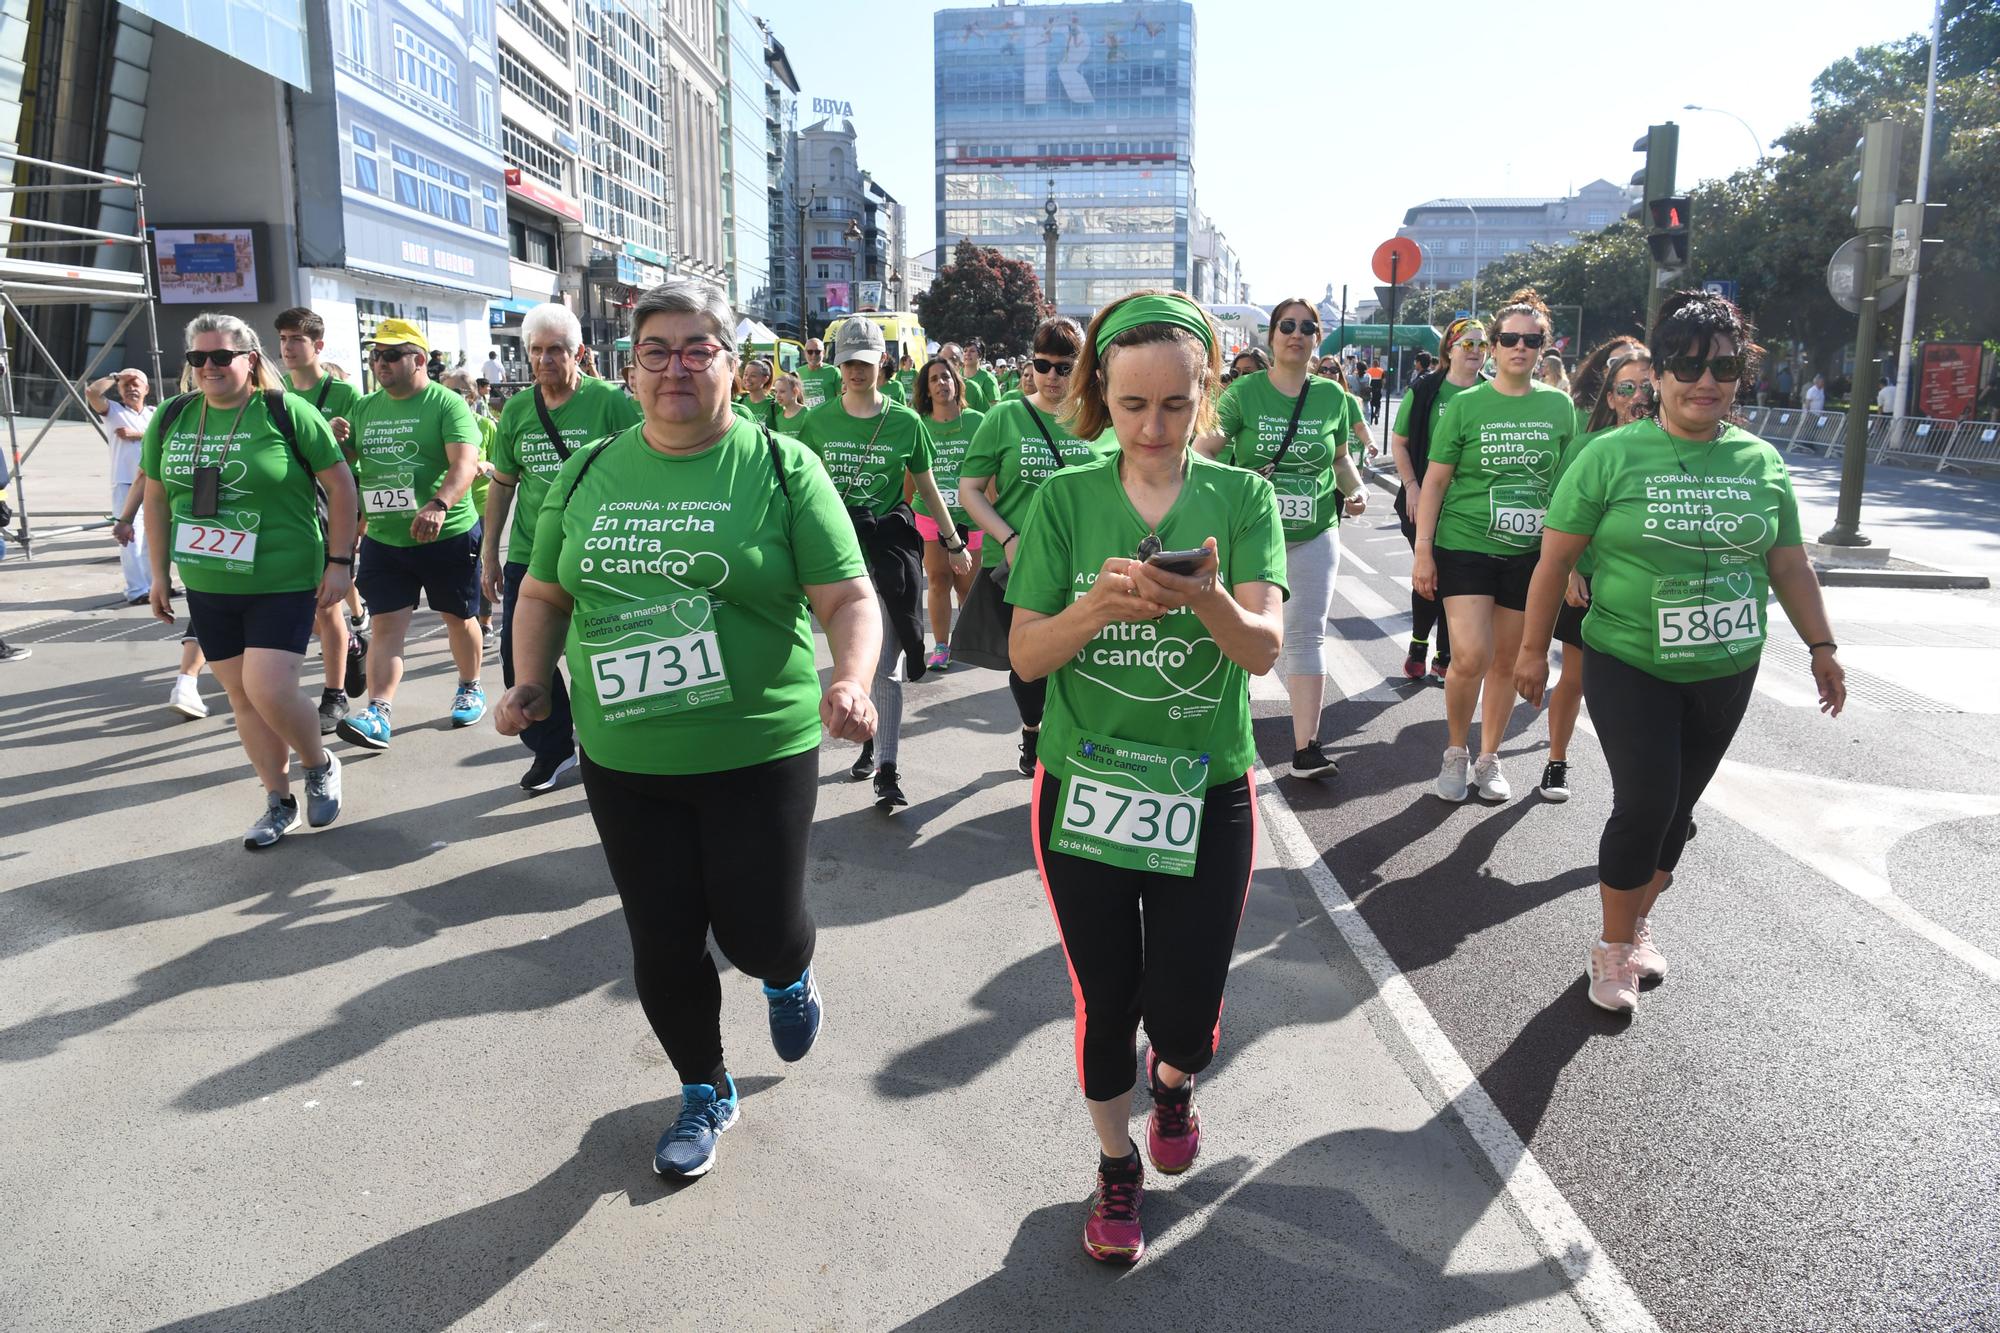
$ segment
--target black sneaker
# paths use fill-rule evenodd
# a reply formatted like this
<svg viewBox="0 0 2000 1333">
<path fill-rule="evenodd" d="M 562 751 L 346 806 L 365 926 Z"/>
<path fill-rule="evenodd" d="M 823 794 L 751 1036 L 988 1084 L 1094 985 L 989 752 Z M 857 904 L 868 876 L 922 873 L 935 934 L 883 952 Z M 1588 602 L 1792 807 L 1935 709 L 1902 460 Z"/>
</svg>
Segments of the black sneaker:
<svg viewBox="0 0 2000 1333">
<path fill-rule="evenodd" d="M 1559 803 L 1568 801 L 1571 795 L 1568 779 L 1568 763 L 1563 760 L 1546 761 L 1538 789 L 1545 800 Z"/>
<path fill-rule="evenodd" d="M 1024 776 L 1033 776 L 1038 758 L 1038 730 L 1023 729 L 1020 747 L 1019 772 Z"/>
<path fill-rule="evenodd" d="M 1308 741 L 1305 747 L 1296 751 L 1291 762 L 1291 776 L 1298 778 L 1317 778 L 1334 776 L 1338 774 L 1337 764 L 1324 754 L 1318 740 Z"/>
<path fill-rule="evenodd" d="M 32 656 L 32 650 L 29 648 L 10 645 L 4 641 L 0 641 L 0 662 L 7 662 L 24 660 Z"/>
<path fill-rule="evenodd" d="M 325 736 L 334 734 L 340 722 L 350 714 L 348 699 L 341 690 L 324 690 L 317 709 L 320 734 Z"/>
<path fill-rule="evenodd" d="M 893 814 L 897 808 L 907 806 L 908 802 L 898 782 L 897 764 L 884 762 L 874 773 L 874 788 L 876 796 L 876 808 L 884 813 Z"/>
<path fill-rule="evenodd" d="M 864 743 L 856 760 L 849 770 L 851 781 L 865 781 L 875 773 L 873 757 L 873 744 L 871 740 Z"/>
<path fill-rule="evenodd" d="M 564 777 L 578 766 L 578 754 L 574 750 L 558 761 L 539 756 L 522 777 L 519 784 L 523 790 L 533 793 L 543 793 L 554 789 Z"/>
</svg>

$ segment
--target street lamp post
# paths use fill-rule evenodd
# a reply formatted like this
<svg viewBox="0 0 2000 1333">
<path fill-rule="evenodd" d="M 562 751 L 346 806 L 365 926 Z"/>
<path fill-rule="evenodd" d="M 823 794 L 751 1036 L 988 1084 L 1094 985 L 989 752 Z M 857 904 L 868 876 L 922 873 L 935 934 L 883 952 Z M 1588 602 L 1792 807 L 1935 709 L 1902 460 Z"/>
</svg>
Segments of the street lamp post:
<svg viewBox="0 0 2000 1333">
<path fill-rule="evenodd" d="M 857 220 L 850 218 L 843 234 L 846 239 L 853 243 L 855 252 L 854 274 L 850 285 L 848 305 L 850 314 L 858 313 L 860 302 L 860 286 L 865 270 L 864 236 Z"/>
<path fill-rule="evenodd" d="M 810 207 L 816 200 L 816 185 L 810 185 L 807 197 L 798 199 L 798 239 L 797 256 L 800 305 L 798 326 L 801 343 L 811 335 L 808 318 L 809 302 L 806 270 L 808 253 L 807 234 L 807 219 Z"/>
<path fill-rule="evenodd" d="M 1723 115 L 1735 120 L 1750 134 L 1756 149 L 1756 160 L 1761 161 L 1766 154 L 1764 141 L 1747 121 L 1739 115 L 1724 109 L 1695 104 L 1684 104 L 1684 110 Z"/>
<path fill-rule="evenodd" d="M 1049 179 L 1049 193 L 1044 205 L 1045 218 L 1042 229 L 1045 246 L 1045 261 L 1044 284 L 1049 305 L 1052 312 L 1058 309 L 1056 290 L 1057 245 L 1060 234 L 1058 219 L 1058 208 L 1054 194 L 1055 180 Z"/>
</svg>

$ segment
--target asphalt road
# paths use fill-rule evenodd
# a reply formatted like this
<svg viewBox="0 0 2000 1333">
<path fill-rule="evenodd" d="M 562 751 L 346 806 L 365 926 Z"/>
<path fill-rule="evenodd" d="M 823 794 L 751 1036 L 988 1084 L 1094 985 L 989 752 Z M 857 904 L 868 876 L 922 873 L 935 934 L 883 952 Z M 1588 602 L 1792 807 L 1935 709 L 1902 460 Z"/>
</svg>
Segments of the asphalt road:
<svg viewBox="0 0 2000 1333">
<path fill-rule="evenodd" d="M 830 1027 L 808 1062 L 783 1067 L 767 1049 L 754 982 L 725 975 L 725 1033 L 746 1101 L 715 1174 L 687 1189 L 663 1188 L 648 1163 L 677 1091 L 631 993 L 624 930 L 578 789 L 527 800 L 513 786 L 525 753 L 484 726 L 455 733 L 444 722 L 451 667 L 434 624 L 416 644 L 391 752 L 351 757 L 343 821 L 253 856 L 236 843 L 259 802 L 226 715 L 182 723 L 163 709 L 174 646 L 142 611 L 107 608 L 117 575 L 98 538 L 57 539 L 31 568 L 0 564 L 0 633 L 36 651 L 0 674 L 0 1090 L 12 1132 L 0 1141 L 0 1327 L 50 1329 L 543 1329 L 698 1326 L 747 1317 L 772 1328 L 1283 1327 L 1382 1329 L 2000 1329 L 1996 1179 L 2000 794 L 2000 596 L 1841 590 L 1829 595 L 1857 698 L 1838 722 L 1815 713 L 1800 655 L 1773 650 L 1746 725 L 1656 924 L 1675 971 L 1628 1024 L 1590 1008 L 1581 985 L 1607 779 L 1588 733 L 1574 747 L 1576 799 L 1561 808 L 1534 799 L 1544 727 L 1520 709 L 1506 748 L 1516 801 L 1451 808 L 1424 794 L 1442 748 L 1442 691 L 1400 682 L 1407 554 L 1383 504 L 1348 529 L 1328 716 L 1340 777 L 1265 785 L 1266 843 L 1239 938 L 1220 1060 L 1202 1082 L 1205 1154 L 1196 1172 L 1148 1192 L 1148 1259 L 1120 1276 L 1077 1253 L 1093 1150 L 1073 1082 L 1068 987 L 1025 843 L 1025 784 L 1010 776 L 1015 719 L 1002 681 L 971 671 L 910 687 L 904 770 L 914 806 L 887 822 L 843 776 L 851 749 L 827 747 L 812 875 Z M 1269 682 L 1255 704 L 1266 761 L 1289 757 Z"/>
</svg>

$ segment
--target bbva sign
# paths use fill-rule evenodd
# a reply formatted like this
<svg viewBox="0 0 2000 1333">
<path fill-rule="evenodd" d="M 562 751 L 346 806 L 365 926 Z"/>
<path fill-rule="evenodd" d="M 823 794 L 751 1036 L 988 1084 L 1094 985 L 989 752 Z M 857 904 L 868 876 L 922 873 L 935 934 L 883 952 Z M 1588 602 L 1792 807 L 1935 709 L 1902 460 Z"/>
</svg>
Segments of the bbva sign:
<svg viewBox="0 0 2000 1333">
<path fill-rule="evenodd" d="M 851 119 L 855 116 L 851 101 L 837 98 L 813 97 L 812 102 L 812 115 L 838 116 Z"/>
</svg>

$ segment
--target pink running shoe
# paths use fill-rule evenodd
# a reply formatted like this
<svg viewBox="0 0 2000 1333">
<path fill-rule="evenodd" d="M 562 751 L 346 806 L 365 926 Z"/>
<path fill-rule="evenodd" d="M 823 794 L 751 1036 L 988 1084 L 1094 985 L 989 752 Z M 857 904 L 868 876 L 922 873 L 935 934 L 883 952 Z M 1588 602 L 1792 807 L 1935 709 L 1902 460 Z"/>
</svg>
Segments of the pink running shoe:
<svg viewBox="0 0 2000 1333">
<path fill-rule="evenodd" d="M 945 671 L 949 669 L 951 661 L 951 654 L 949 646 L 941 644 L 927 657 L 925 665 L 927 670 Z"/>
<path fill-rule="evenodd" d="M 1587 997 L 1596 1006 L 1614 1012 L 1633 1013 L 1636 1009 L 1639 991 L 1639 976 L 1633 961 L 1634 945 L 1598 942 L 1591 945 L 1589 960 L 1590 984 Z"/>
<path fill-rule="evenodd" d="M 1168 1175 L 1180 1174 L 1191 1168 L 1199 1151 L 1200 1139 L 1199 1113 L 1191 1100 L 1195 1079 L 1191 1074 L 1178 1088 L 1168 1088 L 1157 1077 L 1158 1057 L 1149 1048 L 1146 1065 L 1153 1106 L 1147 1125 L 1147 1154 L 1156 1170 Z"/>
<path fill-rule="evenodd" d="M 1100 1164 L 1097 1190 L 1093 1198 L 1083 1237 L 1083 1248 L 1091 1258 L 1104 1263 L 1136 1264 L 1143 1254 L 1145 1242 L 1140 1220 L 1140 1209 L 1143 1196 L 1143 1169 L 1135 1152 L 1129 1160 L 1130 1172 L 1107 1173 Z"/>
<path fill-rule="evenodd" d="M 1656 947 L 1647 916 L 1637 918 L 1632 957 L 1632 962 L 1640 980 L 1658 981 L 1664 979 L 1668 969 L 1668 962 Z"/>
</svg>

